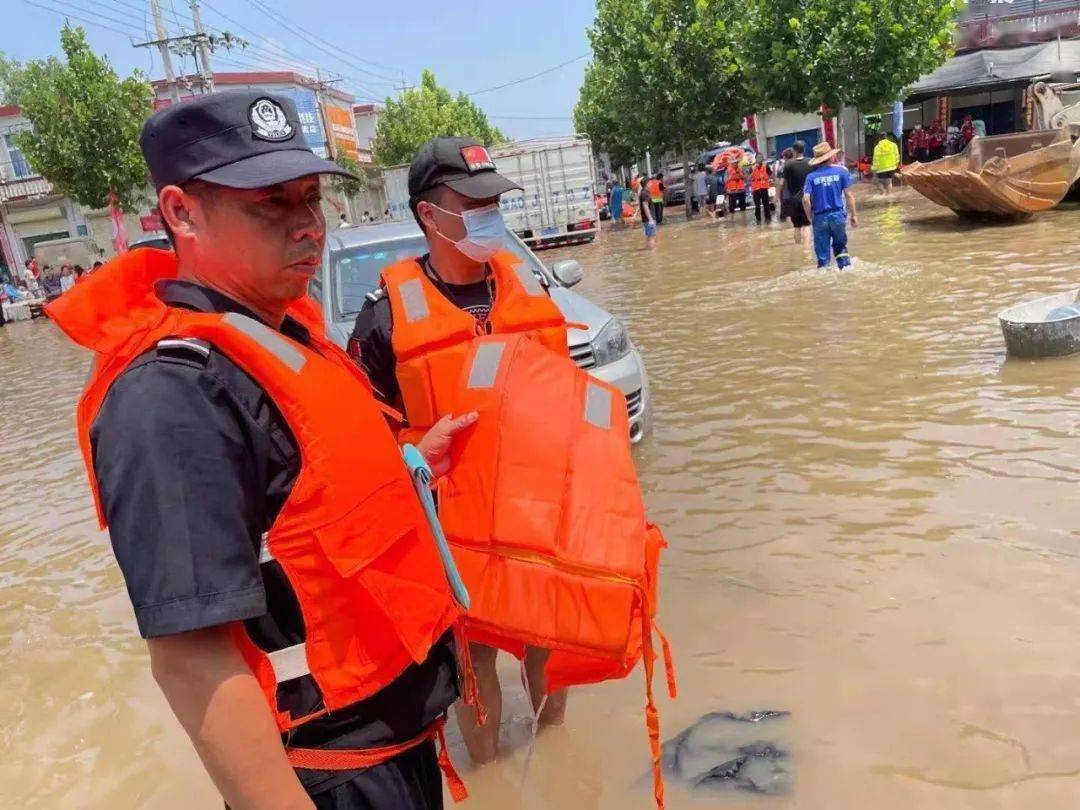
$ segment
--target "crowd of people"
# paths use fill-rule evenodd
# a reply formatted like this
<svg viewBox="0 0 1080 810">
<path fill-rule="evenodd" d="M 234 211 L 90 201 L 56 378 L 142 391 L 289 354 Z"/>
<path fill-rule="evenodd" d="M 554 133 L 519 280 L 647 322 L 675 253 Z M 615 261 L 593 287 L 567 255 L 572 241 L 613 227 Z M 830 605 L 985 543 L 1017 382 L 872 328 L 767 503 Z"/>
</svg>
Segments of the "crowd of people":
<svg viewBox="0 0 1080 810">
<path fill-rule="evenodd" d="M 940 119 L 935 119 L 927 129 L 920 124 L 913 128 L 906 141 L 906 148 L 909 158 L 923 163 L 961 152 L 976 135 L 986 136 L 985 123 L 981 120 L 975 120 L 972 115 L 965 115 L 961 121 L 957 121 L 948 127 L 944 127 Z"/>
<path fill-rule="evenodd" d="M 857 225 L 851 173 L 839 161 L 839 151 L 825 143 L 816 145 L 813 156 L 807 158 L 805 142 L 797 141 L 770 162 L 762 152 L 754 155 L 737 146 L 719 151 L 710 161 L 697 164 L 685 188 L 689 217 L 700 216 L 716 221 L 739 212 L 748 213 L 752 202 L 756 224 L 771 224 L 775 215 L 780 221 L 791 221 L 795 244 L 805 244 L 807 231 L 812 231 L 818 266 L 825 267 L 834 259 L 840 268 L 848 266 L 846 224 Z M 666 187 L 663 172 L 650 177 L 635 173 L 625 187 L 618 176 L 608 182 L 607 208 L 616 226 L 639 217 L 649 250 L 656 246 L 659 226 L 663 225 Z M 877 189 L 886 194 L 900 163 L 899 149 L 890 135 L 875 148 L 874 163 L 866 168 L 874 173 Z"/>
<path fill-rule="evenodd" d="M 36 258 L 31 257 L 25 261 L 22 270 L 10 281 L 5 281 L 0 287 L 0 325 L 4 325 L 3 304 L 8 303 L 14 304 L 28 301 L 32 303 L 42 303 L 60 296 L 67 292 L 102 265 L 102 261 L 95 261 L 89 270 L 79 264 L 63 263 L 57 270 L 47 264 L 41 265 Z"/>
</svg>

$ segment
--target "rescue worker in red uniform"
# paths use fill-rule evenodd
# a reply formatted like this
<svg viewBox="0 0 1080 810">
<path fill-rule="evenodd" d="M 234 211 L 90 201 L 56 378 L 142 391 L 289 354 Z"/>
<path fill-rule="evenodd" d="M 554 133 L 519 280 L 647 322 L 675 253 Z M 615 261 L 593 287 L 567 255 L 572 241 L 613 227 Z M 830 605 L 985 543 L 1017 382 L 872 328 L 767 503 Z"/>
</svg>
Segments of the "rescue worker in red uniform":
<svg viewBox="0 0 1080 810">
<path fill-rule="evenodd" d="M 367 380 L 347 355 L 331 343 L 304 292 L 321 263 L 326 227 L 320 203 L 320 175 L 348 173 L 310 152 L 293 101 L 270 93 L 244 90 L 212 94 L 158 111 L 146 122 L 140 139 L 175 251 L 139 250 L 119 256 L 51 305 L 49 316 L 74 340 L 97 354 L 77 415 L 79 437 L 102 527 L 108 527 L 155 678 L 228 806 L 262 810 L 442 807 L 441 765 L 450 778 L 449 760 L 436 749 L 447 709 L 459 695 L 452 628 L 461 615 L 401 452 Z M 434 467 L 446 468 L 453 435 L 476 420 L 470 415 L 437 424 L 417 445 Z M 451 778 L 451 792 L 460 798 L 461 783 Z"/>
<path fill-rule="evenodd" d="M 357 317 L 349 347 L 387 403 L 402 410 L 407 421 L 406 438 L 449 414 L 449 391 L 456 387 L 469 343 L 478 334 L 529 332 L 551 350 L 568 356 L 565 320 L 543 286 L 546 282 L 506 248 L 506 227 L 499 208 L 499 195 L 520 187 L 498 174 L 486 149 L 468 138 L 436 137 L 422 148 L 408 171 L 411 209 L 426 237 L 429 254 L 394 263 L 383 270 L 381 288 L 371 293 Z M 495 667 L 496 649 L 472 643 L 471 653 L 486 723 L 480 724 L 473 708 L 459 705 L 455 712 L 472 759 L 480 764 L 496 758 L 502 699 Z M 544 704 L 538 720 L 541 725 L 562 724 L 565 712 L 565 689 L 544 699 L 547 650 L 531 646 L 523 658 L 535 710 Z"/>
<path fill-rule="evenodd" d="M 929 148 L 929 133 L 919 124 L 914 127 L 909 137 L 907 144 L 909 156 L 914 160 L 924 163 L 929 161 L 930 157 Z"/>
</svg>

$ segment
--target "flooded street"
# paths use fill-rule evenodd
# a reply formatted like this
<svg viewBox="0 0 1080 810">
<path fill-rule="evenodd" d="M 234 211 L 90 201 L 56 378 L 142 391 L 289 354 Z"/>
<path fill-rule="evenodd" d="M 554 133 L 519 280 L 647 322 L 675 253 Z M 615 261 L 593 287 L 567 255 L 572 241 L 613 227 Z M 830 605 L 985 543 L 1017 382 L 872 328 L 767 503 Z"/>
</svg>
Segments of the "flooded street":
<svg viewBox="0 0 1080 810">
<path fill-rule="evenodd" d="M 852 271 L 815 270 L 810 248 L 793 245 L 789 226 L 754 227 L 752 213 L 716 225 L 669 212 L 655 251 L 647 252 L 640 228 L 606 233 L 599 243 L 541 254 L 545 262 L 578 257 L 586 272 L 580 291 L 623 318 L 649 369 L 656 426 L 636 452 L 648 506 L 668 536 L 659 621 L 674 646 L 681 697 L 658 697 L 665 739 L 712 711 L 790 710 L 796 786 L 789 797 L 690 794 L 669 786 L 669 807 L 854 808 L 1075 808 L 1080 790 L 1080 454 L 1080 357 L 1038 362 L 1007 361 L 995 313 L 1014 302 L 1074 287 L 1080 210 L 1065 208 L 1009 228 L 962 225 L 950 214 L 907 192 L 888 204 L 859 195 L 861 227 L 851 232 Z M 5 451 L 0 459 L 0 679 L 1 807 L 220 808 L 220 801 L 154 684 L 106 535 L 97 531 L 73 430 L 73 407 L 90 359 L 41 319 L 0 328 L 0 397 Z M 539 736 L 523 797 L 519 791 L 526 758 L 524 704 L 513 668 L 506 668 L 508 759 L 480 772 L 462 768 L 477 808 L 648 808 L 652 792 L 635 784 L 649 770 L 641 675 L 572 692 L 567 727 Z M 462 765 L 465 751 L 455 736 L 453 754 Z"/>
</svg>

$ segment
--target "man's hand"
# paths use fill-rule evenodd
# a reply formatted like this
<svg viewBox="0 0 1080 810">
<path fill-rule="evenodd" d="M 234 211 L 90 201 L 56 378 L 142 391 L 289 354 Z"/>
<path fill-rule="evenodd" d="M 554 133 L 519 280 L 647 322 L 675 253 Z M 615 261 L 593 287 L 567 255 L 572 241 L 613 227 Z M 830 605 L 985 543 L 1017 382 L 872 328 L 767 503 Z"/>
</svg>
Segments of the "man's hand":
<svg viewBox="0 0 1080 810">
<path fill-rule="evenodd" d="M 440 419 L 417 444 L 417 448 L 428 463 L 436 477 L 441 477 L 449 471 L 450 465 L 450 451 L 456 435 L 476 422 L 478 418 L 477 412 L 471 412 L 461 416 L 455 417 L 447 415 Z"/>
<path fill-rule="evenodd" d="M 850 224 L 852 228 L 858 228 L 858 222 L 856 214 L 854 212 L 850 214 Z"/>
</svg>

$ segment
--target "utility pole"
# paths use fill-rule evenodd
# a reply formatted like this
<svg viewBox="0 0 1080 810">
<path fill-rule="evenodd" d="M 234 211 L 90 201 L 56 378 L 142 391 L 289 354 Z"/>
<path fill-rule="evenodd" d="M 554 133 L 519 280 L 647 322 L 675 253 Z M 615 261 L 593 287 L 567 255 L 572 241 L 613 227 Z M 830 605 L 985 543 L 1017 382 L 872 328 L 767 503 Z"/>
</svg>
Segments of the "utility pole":
<svg viewBox="0 0 1080 810">
<path fill-rule="evenodd" d="M 330 82 L 324 82 L 321 77 L 321 69 L 316 66 L 316 83 L 315 88 L 317 105 L 319 110 L 320 119 L 323 126 L 329 160 L 335 159 L 335 145 L 329 119 L 326 113 L 323 91 Z"/>
<path fill-rule="evenodd" d="M 150 0 L 158 41 L 157 43 L 161 57 L 164 71 L 172 99 L 175 104 L 180 102 L 179 90 L 172 64 L 162 13 L 158 0 Z"/>
<path fill-rule="evenodd" d="M 326 112 L 326 106 L 323 91 L 332 84 L 342 80 L 336 79 L 325 81 L 321 79 L 321 69 L 316 66 L 316 82 L 315 86 L 316 98 L 320 119 L 323 125 L 326 141 L 328 159 L 334 160 L 337 152 L 330 120 Z M 352 201 L 347 194 L 341 194 L 345 204 L 347 219 L 351 222 L 355 222 L 355 218 Z"/>
<path fill-rule="evenodd" d="M 209 40 L 204 31 L 202 25 L 198 0 L 191 0 L 189 5 L 191 10 L 194 26 L 197 45 L 200 57 L 200 73 L 202 80 L 204 93 L 213 93 L 215 89 L 214 84 L 213 72 L 211 67 L 209 53 L 210 49 L 206 46 Z"/>
</svg>

